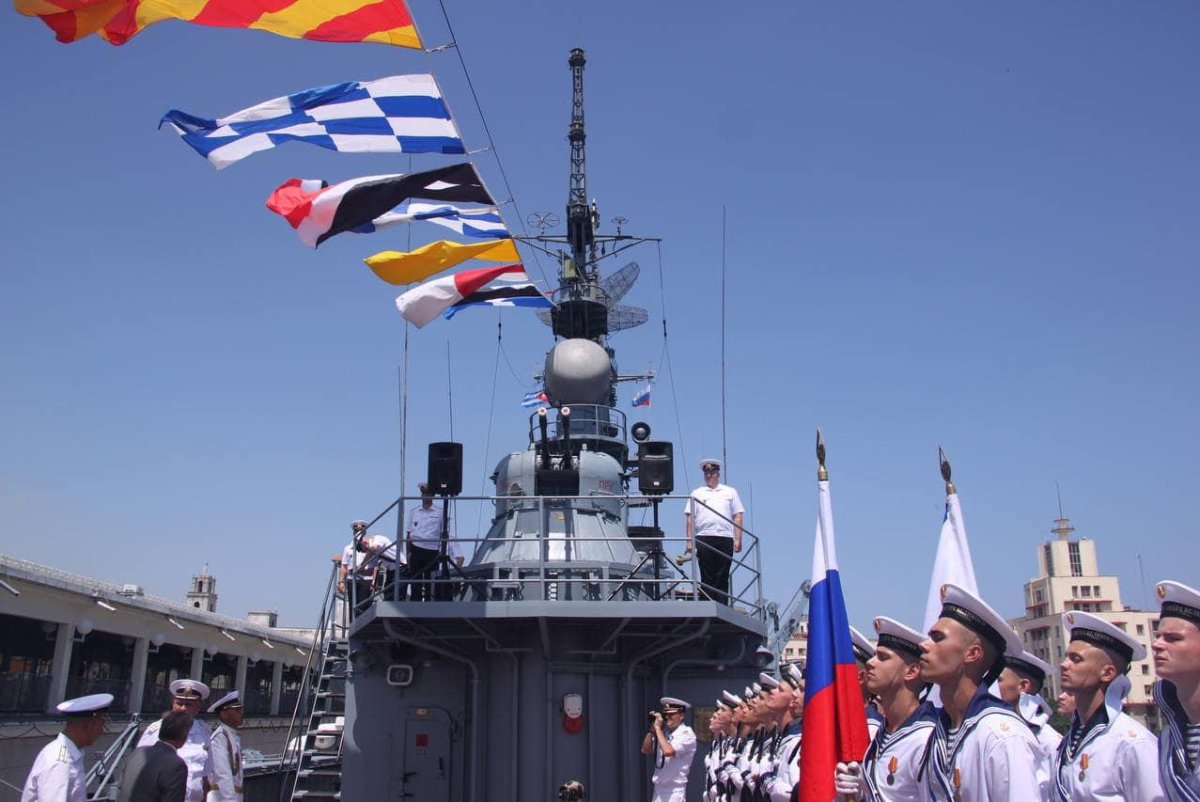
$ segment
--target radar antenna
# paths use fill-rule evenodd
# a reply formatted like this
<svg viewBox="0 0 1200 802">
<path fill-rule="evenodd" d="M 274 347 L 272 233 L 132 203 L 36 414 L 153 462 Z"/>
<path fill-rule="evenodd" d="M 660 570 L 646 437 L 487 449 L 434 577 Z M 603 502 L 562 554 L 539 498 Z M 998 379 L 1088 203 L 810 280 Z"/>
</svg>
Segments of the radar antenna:
<svg viewBox="0 0 1200 802">
<path fill-rule="evenodd" d="M 648 311 L 640 307 L 621 304 L 619 302 L 630 290 L 640 275 L 640 267 L 637 262 L 631 262 L 619 270 L 603 279 L 599 284 L 601 301 L 607 310 L 607 331 L 611 333 L 644 324 L 648 319 Z M 542 309 L 537 311 L 538 318 L 546 325 L 553 326 L 552 310 Z"/>
<path fill-rule="evenodd" d="M 568 134 L 571 149 L 570 160 L 569 194 L 567 208 L 567 236 L 575 269 L 585 281 L 589 278 L 587 267 L 588 250 L 594 242 L 594 218 L 588 205 L 586 178 L 586 164 L 585 145 L 586 139 L 583 97 L 583 73 L 586 61 L 583 49 L 574 47 L 570 53 L 568 62 L 572 70 L 573 86 L 572 113 Z"/>
</svg>

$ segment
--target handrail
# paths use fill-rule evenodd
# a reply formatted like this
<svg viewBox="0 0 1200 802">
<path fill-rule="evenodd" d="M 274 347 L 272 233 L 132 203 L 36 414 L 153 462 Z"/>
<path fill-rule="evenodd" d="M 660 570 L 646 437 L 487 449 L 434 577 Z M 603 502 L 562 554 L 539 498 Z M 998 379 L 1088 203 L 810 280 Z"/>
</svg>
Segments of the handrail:
<svg viewBox="0 0 1200 802">
<path fill-rule="evenodd" d="M 105 790 L 115 771 L 135 741 L 140 731 L 140 715 L 135 712 L 127 726 L 86 774 L 85 788 L 89 788 L 99 778 L 99 783 L 93 792 L 88 795 L 90 799 L 103 799 Z"/>
<path fill-rule="evenodd" d="M 336 585 L 339 566 L 335 561 L 323 597 L 318 628 L 305 667 L 296 701 L 279 761 L 278 770 L 282 775 L 289 760 L 289 750 L 302 710 L 307 710 L 314 692 L 314 685 L 311 681 L 314 660 L 325 660 L 334 629 L 337 625 L 332 622 L 333 614 L 337 606 L 337 594 L 333 592 Z M 293 774 L 290 791 L 286 780 L 281 780 L 279 800 L 291 799 L 299 779 L 299 770 Z M 298 770 L 304 747 L 303 738 L 295 751 L 294 759 Z"/>
</svg>

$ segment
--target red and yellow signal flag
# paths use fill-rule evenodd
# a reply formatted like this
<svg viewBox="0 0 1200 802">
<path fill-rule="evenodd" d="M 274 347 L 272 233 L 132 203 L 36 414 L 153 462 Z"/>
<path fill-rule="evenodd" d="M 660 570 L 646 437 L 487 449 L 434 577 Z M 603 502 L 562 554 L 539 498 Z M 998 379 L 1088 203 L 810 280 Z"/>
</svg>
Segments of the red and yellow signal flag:
<svg viewBox="0 0 1200 802">
<path fill-rule="evenodd" d="M 207 26 L 264 30 L 286 37 L 331 42 L 373 42 L 420 49 L 422 45 L 410 12 L 404 0 L 14 0 L 16 10 L 25 15 L 38 17 L 54 31 L 59 42 L 70 43 L 94 34 L 115 45 L 123 44 L 146 27 L 162 20 L 175 19 Z"/>
</svg>

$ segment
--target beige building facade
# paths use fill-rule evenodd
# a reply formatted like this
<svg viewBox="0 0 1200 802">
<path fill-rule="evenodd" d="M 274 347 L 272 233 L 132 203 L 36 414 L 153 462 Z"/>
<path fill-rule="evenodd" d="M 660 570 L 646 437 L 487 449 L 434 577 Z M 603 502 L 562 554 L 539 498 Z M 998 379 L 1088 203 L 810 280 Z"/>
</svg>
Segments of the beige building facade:
<svg viewBox="0 0 1200 802">
<path fill-rule="evenodd" d="M 1115 575 L 1101 575 L 1095 542 L 1087 538 L 1073 537 L 1075 530 L 1066 517 L 1060 517 L 1051 531 L 1056 536 L 1037 547 L 1038 576 L 1024 583 L 1025 615 L 1010 622 L 1021 636 L 1027 650 L 1055 667 L 1063 662 L 1067 643 L 1061 617 L 1071 611 L 1089 612 L 1107 620 L 1133 636 L 1147 648 L 1147 658 L 1133 663 L 1129 671 L 1132 688 L 1126 702 L 1126 712 L 1143 721 L 1154 724 L 1155 710 L 1151 692 L 1156 677 L 1150 648 L 1158 628 L 1158 611 L 1141 611 L 1126 606 L 1122 600 L 1119 580 Z M 1056 674 L 1048 678 L 1044 694 L 1052 700 L 1062 689 Z"/>
</svg>

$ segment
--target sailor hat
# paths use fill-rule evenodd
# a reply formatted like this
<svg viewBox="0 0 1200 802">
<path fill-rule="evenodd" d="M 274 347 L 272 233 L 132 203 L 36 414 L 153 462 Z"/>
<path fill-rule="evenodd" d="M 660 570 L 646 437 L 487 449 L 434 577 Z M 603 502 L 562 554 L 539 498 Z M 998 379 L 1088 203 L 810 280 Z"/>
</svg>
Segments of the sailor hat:
<svg viewBox="0 0 1200 802">
<path fill-rule="evenodd" d="M 210 694 L 210 690 L 208 686 L 199 681 L 191 679 L 178 679 L 169 684 L 169 690 L 174 697 L 184 699 L 195 699 L 206 700 Z"/>
<path fill-rule="evenodd" d="M 757 682 L 753 682 L 750 687 L 751 687 L 754 696 L 757 696 L 762 693 L 763 687 Z"/>
<path fill-rule="evenodd" d="M 1103 648 L 1109 649 L 1120 655 L 1128 662 L 1145 659 L 1147 652 L 1146 647 L 1128 634 L 1110 622 L 1092 614 L 1084 612 L 1073 611 L 1063 614 L 1063 624 L 1069 635 L 1068 640 L 1072 641 L 1079 640 Z"/>
<path fill-rule="evenodd" d="M 722 691 L 722 696 L 725 701 L 729 703 L 730 706 L 735 707 L 743 703 L 743 699 L 736 694 L 726 691 Z"/>
<path fill-rule="evenodd" d="M 864 663 L 872 657 L 875 653 L 875 645 L 858 630 L 851 625 L 850 630 L 852 645 L 856 659 Z"/>
<path fill-rule="evenodd" d="M 803 669 L 798 663 L 792 663 L 787 665 L 786 670 L 789 681 L 794 687 L 799 688 L 804 684 Z"/>
<path fill-rule="evenodd" d="M 239 708 L 243 706 L 240 697 L 239 691 L 235 690 L 226 694 L 211 705 L 208 710 L 209 713 L 215 713 L 224 708 L 230 707 Z"/>
<path fill-rule="evenodd" d="M 719 470 L 722 466 L 721 460 L 717 459 L 710 458 L 708 459 L 702 459 L 699 463 L 699 467 L 702 469 L 707 465 L 711 464 L 716 465 Z"/>
<path fill-rule="evenodd" d="M 716 708 L 723 710 L 730 710 L 731 706 L 727 702 L 722 699 L 718 699 L 716 702 Z"/>
<path fill-rule="evenodd" d="M 747 686 L 744 690 L 742 696 L 744 701 L 748 702 L 756 696 L 757 692 L 753 690 L 751 686 Z"/>
<path fill-rule="evenodd" d="M 1003 655 L 1010 654 L 1019 655 L 1023 650 L 1023 644 L 1018 634 L 998 613 L 981 599 L 958 585 L 947 583 L 940 588 L 943 605 L 940 616 L 954 620 L 965 626 L 988 641 Z"/>
<path fill-rule="evenodd" d="M 925 640 L 926 636 L 889 617 L 880 616 L 875 618 L 873 624 L 878 637 L 877 646 L 887 648 L 895 652 L 901 652 L 911 657 L 920 657 L 921 653 L 920 644 Z"/>
<path fill-rule="evenodd" d="M 780 683 L 778 679 L 765 672 L 759 673 L 759 681 L 763 689 L 770 691 L 778 687 Z"/>
<path fill-rule="evenodd" d="M 688 702 L 674 697 L 662 697 L 660 700 L 660 707 L 663 712 L 682 712 L 692 707 Z"/>
<path fill-rule="evenodd" d="M 1157 592 L 1162 604 L 1160 618 L 1174 617 L 1184 619 L 1200 627 L 1200 591 L 1175 581 L 1165 580 L 1157 584 Z"/>
<path fill-rule="evenodd" d="M 114 701 L 114 695 L 107 693 L 101 693 L 78 697 L 66 700 L 56 705 L 56 711 L 69 717 L 93 717 L 107 709 Z"/>
<path fill-rule="evenodd" d="M 1022 651 L 1019 656 L 1009 655 L 1004 658 L 1005 666 L 1011 669 L 1018 674 L 1037 682 L 1044 682 L 1047 676 L 1053 673 L 1054 669 L 1051 665 L 1027 651 Z"/>
</svg>

